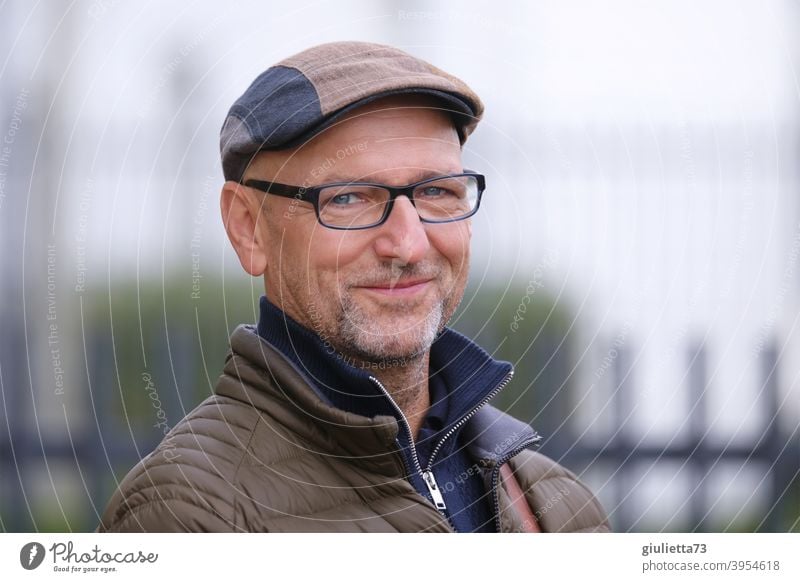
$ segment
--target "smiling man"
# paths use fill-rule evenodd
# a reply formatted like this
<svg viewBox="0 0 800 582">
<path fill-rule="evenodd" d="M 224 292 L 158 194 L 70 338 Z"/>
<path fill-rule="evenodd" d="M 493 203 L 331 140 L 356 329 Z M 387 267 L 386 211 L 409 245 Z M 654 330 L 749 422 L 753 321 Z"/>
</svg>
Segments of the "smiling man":
<svg viewBox="0 0 800 582">
<path fill-rule="evenodd" d="M 485 186 L 484 176 L 463 167 L 460 150 L 484 112 L 480 99 L 462 81 L 398 49 L 369 43 L 345 42 L 316 46 L 277 64 L 260 75 L 232 107 L 222 129 L 221 150 L 225 178 L 221 199 L 224 227 L 246 273 L 265 279 L 258 326 L 240 326 L 231 337 L 231 353 L 215 392 L 171 431 L 163 443 L 127 475 L 105 512 L 98 531 L 532 532 L 608 530 L 607 520 L 598 502 L 573 474 L 533 450 L 540 439 L 531 428 L 486 404 L 512 380 L 512 365 L 494 359 L 467 338 L 446 327 L 464 293 L 469 267 L 471 217 L 478 211 Z"/>
</svg>

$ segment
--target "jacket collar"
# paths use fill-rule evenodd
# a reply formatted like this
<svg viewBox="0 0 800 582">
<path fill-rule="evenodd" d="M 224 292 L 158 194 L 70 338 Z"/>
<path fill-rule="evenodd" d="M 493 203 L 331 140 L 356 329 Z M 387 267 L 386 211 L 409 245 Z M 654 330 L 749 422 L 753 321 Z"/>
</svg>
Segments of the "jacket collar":
<svg viewBox="0 0 800 582">
<path fill-rule="evenodd" d="M 258 335 L 280 352 L 306 377 L 321 399 L 334 407 L 363 416 L 394 416 L 395 412 L 378 387 L 370 379 L 370 375 L 365 369 L 357 367 L 355 362 L 347 362 L 347 356 L 336 350 L 327 341 L 298 323 L 270 302 L 266 297 L 262 296 L 260 302 L 260 315 L 257 329 Z"/>
<path fill-rule="evenodd" d="M 307 377 L 321 398 L 328 403 L 347 412 L 369 417 L 382 415 L 398 417 L 395 409 L 371 378 L 372 374 L 336 350 L 319 336 L 298 323 L 270 302 L 266 297 L 261 297 L 258 334 L 286 357 Z M 445 430 L 456 424 L 489 396 L 514 370 L 510 363 L 493 359 L 486 351 L 458 332 L 446 327 L 430 348 L 430 374 L 432 381 L 444 386 L 447 403 L 431 402 L 434 414 L 446 416 L 440 419 Z M 402 366 L 403 362 L 391 362 Z"/>
</svg>

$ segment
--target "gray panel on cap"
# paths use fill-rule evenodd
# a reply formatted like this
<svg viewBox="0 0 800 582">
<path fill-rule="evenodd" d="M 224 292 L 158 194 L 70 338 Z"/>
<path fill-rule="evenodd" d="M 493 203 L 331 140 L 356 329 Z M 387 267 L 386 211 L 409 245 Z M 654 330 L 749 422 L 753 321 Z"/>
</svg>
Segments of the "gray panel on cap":
<svg viewBox="0 0 800 582">
<path fill-rule="evenodd" d="M 239 180 L 253 154 L 260 150 L 278 148 L 294 139 L 310 126 L 318 123 L 322 118 L 319 99 L 315 88 L 303 74 L 294 68 L 276 65 L 258 76 L 231 108 L 221 131 L 221 147 L 223 170 L 226 179 Z"/>
</svg>

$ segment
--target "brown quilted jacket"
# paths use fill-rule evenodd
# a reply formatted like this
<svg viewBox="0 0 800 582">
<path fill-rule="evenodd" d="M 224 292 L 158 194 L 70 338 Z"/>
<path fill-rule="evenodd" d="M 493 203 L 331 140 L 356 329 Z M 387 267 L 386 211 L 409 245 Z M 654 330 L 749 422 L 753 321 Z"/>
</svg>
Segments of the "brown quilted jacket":
<svg viewBox="0 0 800 582">
<path fill-rule="evenodd" d="M 448 520 L 406 480 L 402 454 L 395 443 L 399 425 L 393 417 L 366 418 L 327 405 L 298 370 L 249 326 L 240 326 L 231 337 L 232 350 L 213 396 L 209 397 L 174 427 L 157 448 L 129 472 L 110 501 L 96 530 L 102 532 L 453 532 Z M 508 461 L 543 532 L 609 531 L 605 512 L 589 490 L 570 472 L 539 453 L 523 448 L 535 441 L 535 433 L 526 425 L 486 404 L 464 426 L 468 449 L 493 496 L 498 532 L 525 531 L 524 517 L 518 514 L 503 484 L 498 485 L 499 462 Z M 459 485 L 439 483 L 440 488 Z"/>
</svg>

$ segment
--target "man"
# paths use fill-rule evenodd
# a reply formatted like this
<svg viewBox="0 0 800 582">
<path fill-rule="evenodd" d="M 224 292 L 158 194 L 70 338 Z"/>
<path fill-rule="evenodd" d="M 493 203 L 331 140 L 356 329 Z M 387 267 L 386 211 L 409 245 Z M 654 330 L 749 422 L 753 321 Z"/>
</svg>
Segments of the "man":
<svg viewBox="0 0 800 582">
<path fill-rule="evenodd" d="M 607 531 L 607 520 L 598 502 L 573 474 L 532 450 L 540 438 L 529 427 L 486 404 L 512 379 L 512 365 L 495 360 L 467 338 L 445 327 L 462 297 L 468 276 L 471 217 L 478 210 L 485 183 L 483 176 L 462 167 L 461 147 L 483 114 L 482 101 L 460 80 L 395 48 L 359 42 L 343 42 L 314 47 L 276 65 L 259 76 L 230 110 L 220 137 L 225 180 L 221 197 L 223 222 L 245 272 L 265 279 L 258 327 L 240 326 L 231 337 L 231 353 L 213 396 L 196 408 L 124 479 L 101 519 L 99 531 L 219 531 L 320 532 L 387 531 L 414 532 Z"/>
</svg>

